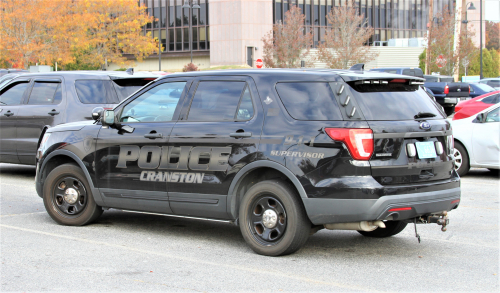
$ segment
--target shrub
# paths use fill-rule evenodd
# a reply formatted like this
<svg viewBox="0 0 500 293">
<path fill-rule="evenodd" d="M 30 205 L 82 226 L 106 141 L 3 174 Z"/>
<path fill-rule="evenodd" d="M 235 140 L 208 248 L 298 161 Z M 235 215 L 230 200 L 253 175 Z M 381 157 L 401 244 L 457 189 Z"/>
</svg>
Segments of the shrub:
<svg viewBox="0 0 500 293">
<path fill-rule="evenodd" d="M 189 63 L 185 65 L 182 71 L 184 72 L 195 71 L 199 71 L 198 67 L 194 64 L 193 63 Z"/>
</svg>

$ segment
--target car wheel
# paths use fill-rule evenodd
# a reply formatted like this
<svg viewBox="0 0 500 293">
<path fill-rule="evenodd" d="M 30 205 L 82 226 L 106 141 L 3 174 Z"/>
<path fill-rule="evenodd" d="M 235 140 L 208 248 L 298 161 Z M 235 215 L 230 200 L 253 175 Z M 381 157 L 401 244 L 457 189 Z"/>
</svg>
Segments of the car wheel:
<svg viewBox="0 0 500 293">
<path fill-rule="evenodd" d="M 467 174 L 470 168 L 469 158 L 467 152 L 461 143 L 460 143 L 456 141 L 454 143 L 455 146 L 453 154 L 454 160 L 454 168 L 457 173 L 461 176 L 463 176 Z"/>
<path fill-rule="evenodd" d="M 269 256 L 276 256 L 290 254 L 295 252 L 303 246 L 307 240 L 311 230 L 311 225 L 299 196 L 295 189 L 287 183 L 280 180 L 268 180 L 256 184 L 249 189 L 244 196 L 240 205 L 239 212 L 240 227 L 242 235 L 247 243 L 256 253 Z"/>
<path fill-rule="evenodd" d="M 402 221 L 386 221 L 384 223 L 386 227 L 387 228 L 378 228 L 372 231 L 366 232 L 368 231 L 358 231 L 361 235 L 369 237 L 379 238 L 383 238 L 392 236 L 397 234 L 404 230 L 407 225 L 408 224 Z"/>
<path fill-rule="evenodd" d="M 79 167 L 72 164 L 64 164 L 51 171 L 47 177 L 43 189 L 43 199 L 46 210 L 53 220 L 60 224 L 64 225 L 79 226 L 88 224 L 97 219 L 103 212 L 102 208 L 96 205 L 89 185 L 84 173 Z"/>
<path fill-rule="evenodd" d="M 444 110 L 447 116 L 448 116 L 452 115 L 455 111 L 455 106 L 451 107 L 444 107 Z"/>
</svg>

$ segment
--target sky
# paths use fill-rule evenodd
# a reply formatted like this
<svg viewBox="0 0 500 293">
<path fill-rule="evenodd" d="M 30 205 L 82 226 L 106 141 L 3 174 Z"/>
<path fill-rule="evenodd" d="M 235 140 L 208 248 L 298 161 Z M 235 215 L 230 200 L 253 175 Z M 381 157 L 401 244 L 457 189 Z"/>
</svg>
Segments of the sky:
<svg viewBox="0 0 500 293">
<path fill-rule="evenodd" d="M 485 7 L 483 7 L 485 10 L 485 20 L 495 21 L 496 22 L 500 22 L 500 0 L 486 0 L 484 3 Z"/>
</svg>

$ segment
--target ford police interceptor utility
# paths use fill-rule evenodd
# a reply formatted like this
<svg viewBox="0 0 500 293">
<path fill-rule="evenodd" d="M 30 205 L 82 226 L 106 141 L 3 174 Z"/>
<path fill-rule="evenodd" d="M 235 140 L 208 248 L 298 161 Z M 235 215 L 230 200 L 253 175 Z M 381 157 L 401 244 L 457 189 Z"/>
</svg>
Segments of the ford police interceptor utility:
<svg viewBox="0 0 500 293">
<path fill-rule="evenodd" d="M 453 167 L 453 139 L 450 125 L 440 107 L 422 90 L 423 79 L 415 77 L 349 70 L 261 70 L 188 72 L 168 75 L 149 84 L 111 110 L 94 109 L 95 122 L 70 123 L 51 128 L 42 136 L 37 154 L 36 188 L 50 216 L 62 225 L 86 225 L 97 219 L 104 210 L 111 208 L 125 210 L 231 221 L 238 225 L 246 242 L 256 253 L 273 256 L 293 253 L 302 247 L 310 234 L 320 228 L 354 230 L 367 237 L 389 237 L 402 231 L 408 223 L 438 223 L 445 230 L 448 223 L 447 212 L 458 207 L 460 200 L 460 180 Z"/>
</svg>

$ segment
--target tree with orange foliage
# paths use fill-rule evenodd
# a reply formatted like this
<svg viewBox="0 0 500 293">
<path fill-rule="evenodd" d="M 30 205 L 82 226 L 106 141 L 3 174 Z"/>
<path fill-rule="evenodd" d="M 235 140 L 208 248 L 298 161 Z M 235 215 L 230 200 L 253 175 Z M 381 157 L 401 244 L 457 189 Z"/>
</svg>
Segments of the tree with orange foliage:
<svg viewBox="0 0 500 293">
<path fill-rule="evenodd" d="M 132 63 L 122 54 L 131 54 L 139 61 L 158 50 L 158 41 L 152 38 L 150 34 L 142 35 L 142 27 L 148 23 L 153 21 L 153 17 L 146 15 L 144 6 L 138 6 L 137 0 L 116 0 L 112 1 L 90 0 L 77 0 L 75 3 L 75 12 L 73 16 L 73 20 L 80 29 L 80 35 L 74 40 L 80 48 L 84 48 L 87 54 L 82 57 L 82 61 L 90 64 L 101 65 L 111 62 L 121 65 Z"/>
<path fill-rule="evenodd" d="M 30 62 L 49 62 L 55 59 L 65 62 L 71 60 L 71 55 L 68 46 L 61 46 L 65 35 L 61 35 L 60 20 L 60 16 L 65 14 L 65 10 L 67 1 L 25 0 L 1 0 L 0 5 L 0 58 L 18 66 L 27 68 Z M 54 56 L 54 51 L 57 51 L 57 57 Z"/>
<path fill-rule="evenodd" d="M 114 62 L 120 65 L 130 63 L 123 54 L 132 54 L 140 61 L 157 50 L 158 42 L 149 35 L 142 35 L 142 27 L 153 20 L 153 17 L 146 15 L 144 6 L 140 7 L 136 0 L 116 0 L 112 1 L 90 0 L 56 1 L 48 0 L 1 0 L 0 5 L 0 59 L 8 61 L 26 68 L 33 62 L 52 64 L 56 62 L 62 65 L 75 62 L 75 52 L 85 52 L 84 56 L 79 56 L 79 61 L 94 65 L 102 65 L 108 62 Z"/>
</svg>

